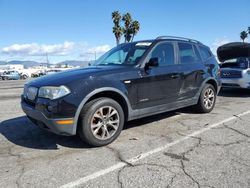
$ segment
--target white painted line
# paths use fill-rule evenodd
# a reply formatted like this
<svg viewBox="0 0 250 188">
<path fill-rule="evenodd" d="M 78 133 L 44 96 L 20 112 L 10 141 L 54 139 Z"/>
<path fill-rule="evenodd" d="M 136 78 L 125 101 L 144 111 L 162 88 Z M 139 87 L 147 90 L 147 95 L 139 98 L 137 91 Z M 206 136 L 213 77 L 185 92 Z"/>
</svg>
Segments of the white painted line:
<svg viewBox="0 0 250 188">
<path fill-rule="evenodd" d="M 170 147 L 178 144 L 190 138 L 201 134 L 211 129 L 219 126 L 223 124 L 231 121 L 237 119 L 236 115 L 231 117 L 226 119 L 219 122 L 206 127 L 206 128 L 201 129 L 183 137 L 175 141 L 169 143 L 161 147 L 159 147 L 153 150 L 141 154 L 125 161 L 129 162 L 127 163 L 134 163 L 151 155 L 155 154 L 164 150 Z M 124 162 L 120 162 L 116 164 L 107 168 L 96 172 L 87 176 L 86 176 L 74 181 L 61 186 L 61 188 L 70 188 L 78 186 L 87 182 L 94 179 L 107 174 L 116 170 L 120 169 L 128 164 Z M 237 115 L 239 117 L 246 116 L 244 115 L 250 114 L 250 110 L 248 111 L 247 111 Z"/>
</svg>

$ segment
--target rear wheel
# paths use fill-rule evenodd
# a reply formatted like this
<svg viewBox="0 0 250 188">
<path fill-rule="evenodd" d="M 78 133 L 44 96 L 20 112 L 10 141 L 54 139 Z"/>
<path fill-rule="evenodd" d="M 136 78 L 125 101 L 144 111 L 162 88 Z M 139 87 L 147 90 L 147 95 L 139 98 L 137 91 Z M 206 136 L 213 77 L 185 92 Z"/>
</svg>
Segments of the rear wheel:
<svg viewBox="0 0 250 188">
<path fill-rule="evenodd" d="M 196 110 L 199 112 L 204 113 L 208 113 L 212 111 L 215 105 L 216 99 L 216 92 L 214 86 L 210 84 L 206 84 L 202 91 L 200 96 L 199 99 L 198 104 L 196 106 Z"/>
<path fill-rule="evenodd" d="M 107 98 L 100 98 L 89 102 L 83 107 L 80 117 L 80 122 L 78 132 L 82 140 L 90 145 L 95 146 L 101 146 L 106 145 L 114 141 L 120 134 L 124 124 L 124 114 L 123 110 L 119 104 L 115 101 L 111 99 Z"/>
</svg>

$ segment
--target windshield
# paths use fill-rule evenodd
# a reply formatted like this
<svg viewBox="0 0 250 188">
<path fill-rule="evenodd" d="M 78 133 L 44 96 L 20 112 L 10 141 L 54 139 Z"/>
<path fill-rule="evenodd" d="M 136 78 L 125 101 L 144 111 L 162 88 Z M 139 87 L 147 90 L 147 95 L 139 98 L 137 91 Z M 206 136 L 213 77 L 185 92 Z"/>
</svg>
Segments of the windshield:
<svg viewBox="0 0 250 188">
<path fill-rule="evenodd" d="M 95 66 L 102 65 L 134 65 L 138 63 L 145 52 L 149 47 L 151 44 L 151 42 L 139 42 L 135 43 L 130 43 L 122 44 L 112 49 L 99 58 L 94 64 Z"/>
<path fill-rule="evenodd" d="M 237 68 L 246 69 L 250 67 L 249 62 L 250 62 L 250 58 L 242 57 L 238 58 L 236 58 L 227 60 L 223 63 L 221 64 L 221 68 Z"/>
</svg>

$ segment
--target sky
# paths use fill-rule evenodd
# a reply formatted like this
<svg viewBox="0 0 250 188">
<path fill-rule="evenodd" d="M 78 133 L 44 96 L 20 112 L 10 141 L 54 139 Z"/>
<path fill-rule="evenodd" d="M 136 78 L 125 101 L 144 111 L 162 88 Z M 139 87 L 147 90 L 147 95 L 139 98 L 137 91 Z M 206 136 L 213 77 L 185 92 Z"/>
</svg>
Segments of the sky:
<svg viewBox="0 0 250 188">
<path fill-rule="evenodd" d="M 123 14 L 129 12 L 134 20 L 139 20 L 141 27 L 139 33 L 135 36 L 135 40 L 153 39 L 162 35 L 166 35 L 186 37 L 196 39 L 208 46 L 215 52 L 217 47 L 222 44 L 234 41 L 240 41 L 239 33 L 244 30 L 250 27 L 250 0 L 153 0 L 85 0 L 0 0 L 0 61 L 23 60 L 33 60 L 45 63 L 47 54 L 50 62 L 54 63 L 66 60 L 89 60 L 95 58 L 95 53 L 99 56 L 116 45 L 114 36 L 112 32 L 113 23 L 111 17 L 111 13 L 116 10 Z"/>
</svg>

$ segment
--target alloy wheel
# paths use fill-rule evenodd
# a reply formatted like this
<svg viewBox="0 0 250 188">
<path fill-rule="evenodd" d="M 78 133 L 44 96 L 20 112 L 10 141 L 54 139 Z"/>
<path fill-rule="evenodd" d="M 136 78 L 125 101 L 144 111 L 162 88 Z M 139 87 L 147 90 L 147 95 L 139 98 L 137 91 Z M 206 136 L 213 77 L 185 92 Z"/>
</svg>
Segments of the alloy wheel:
<svg viewBox="0 0 250 188">
<path fill-rule="evenodd" d="M 97 109 L 92 117 L 91 122 L 91 131 L 95 138 L 102 140 L 106 140 L 112 137 L 116 132 L 118 128 L 120 123 L 120 119 L 118 111 L 114 108 L 110 106 L 105 106 L 98 109 Z"/>
<path fill-rule="evenodd" d="M 204 97 L 203 102 L 206 109 L 211 109 L 213 106 L 215 98 L 215 95 L 213 89 L 209 88 L 207 88 L 204 94 Z"/>
</svg>

